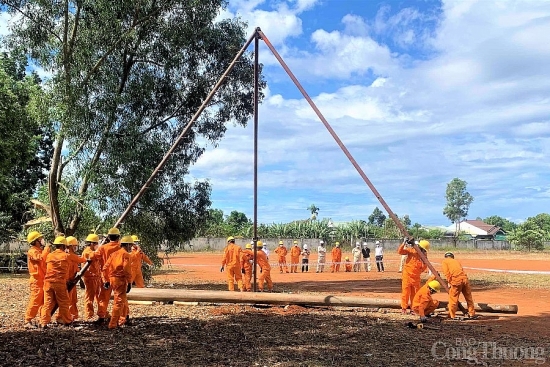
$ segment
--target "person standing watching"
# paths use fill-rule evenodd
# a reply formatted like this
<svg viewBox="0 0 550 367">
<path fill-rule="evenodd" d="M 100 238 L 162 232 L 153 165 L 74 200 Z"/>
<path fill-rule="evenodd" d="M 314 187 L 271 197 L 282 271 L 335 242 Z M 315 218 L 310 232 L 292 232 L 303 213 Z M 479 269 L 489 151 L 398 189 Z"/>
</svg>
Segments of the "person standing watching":
<svg viewBox="0 0 550 367">
<path fill-rule="evenodd" d="M 286 260 L 287 253 L 288 253 L 287 249 L 284 245 L 283 240 L 279 241 L 279 245 L 275 250 L 274 252 L 278 255 L 278 262 L 280 269 L 280 273 L 283 273 L 283 268 L 286 273 L 289 273 L 288 268 Z"/>
<path fill-rule="evenodd" d="M 361 259 L 361 255 L 362 253 L 359 242 L 357 242 L 355 247 L 352 251 L 353 259 L 354 260 L 353 267 L 353 271 L 356 272 L 360 271 L 361 267 L 361 262 L 360 264 Z"/>
<path fill-rule="evenodd" d="M 340 267 L 340 263 L 342 259 L 342 251 L 341 251 L 339 242 L 336 242 L 334 247 L 331 252 L 332 262 L 331 269 L 331 273 L 338 272 L 339 272 Z"/>
<path fill-rule="evenodd" d="M 295 239 L 295 241 L 293 241 L 293 247 L 292 247 L 290 252 L 291 264 L 291 273 L 297 273 L 298 266 L 300 259 L 299 259 L 301 252 L 301 250 L 299 246 L 298 247 L 298 243 Z"/>
<path fill-rule="evenodd" d="M 375 254 L 375 258 L 378 271 L 379 272 L 384 272 L 383 256 L 384 254 L 383 248 L 378 240 L 377 242 L 376 240 Z"/>
<path fill-rule="evenodd" d="M 371 251 L 366 242 L 364 243 L 363 244 L 362 253 L 364 265 L 364 270 L 369 272 L 371 271 L 370 252 Z"/>
<path fill-rule="evenodd" d="M 319 272 L 323 272 L 326 260 L 326 250 L 325 246 L 324 241 L 321 240 L 318 247 L 317 252 L 318 250 L 318 261 L 317 268 L 316 272 L 319 273 Z"/>
<path fill-rule="evenodd" d="M 301 253 L 302 257 L 302 266 L 301 270 L 303 273 L 305 268 L 305 272 L 308 272 L 309 268 L 308 266 L 309 262 L 310 251 L 307 244 L 303 244 L 303 249 Z"/>
</svg>

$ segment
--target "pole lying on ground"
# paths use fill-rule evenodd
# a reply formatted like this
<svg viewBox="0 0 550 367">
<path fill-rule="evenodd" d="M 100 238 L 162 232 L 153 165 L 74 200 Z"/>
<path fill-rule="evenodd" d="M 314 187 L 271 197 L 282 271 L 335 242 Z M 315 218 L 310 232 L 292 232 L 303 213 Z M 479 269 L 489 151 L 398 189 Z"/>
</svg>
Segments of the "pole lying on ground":
<svg viewBox="0 0 550 367">
<path fill-rule="evenodd" d="M 319 118 L 339 146 L 376 197 L 399 229 L 404 237 L 411 237 L 407 230 L 388 205 L 377 190 L 341 140 L 320 111 L 297 79 L 265 35 L 261 30 L 257 29 L 258 32 L 263 40 L 292 80 Z M 421 259 L 428 267 L 444 289 L 449 292 L 447 285 L 441 278 L 438 273 L 417 245 L 413 244 L 413 246 L 419 254 Z M 467 312 L 459 302 L 459 307 L 462 312 L 466 314 Z"/>
<path fill-rule="evenodd" d="M 263 293 L 192 290 L 178 289 L 166 289 L 138 288 L 127 294 L 128 300 L 139 301 L 174 302 L 196 302 L 219 303 L 262 304 L 285 305 L 330 306 L 380 308 L 401 309 L 400 301 L 391 299 L 358 297 L 341 296 L 333 295 L 312 295 L 280 293 Z M 517 314 L 518 309 L 517 305 L 505 305 L 476 303 L 475 306 L 478 311 L 494 313 Z M 440 308 L 446 307 L 448 302 L 440 301 Z"/>
</svg>

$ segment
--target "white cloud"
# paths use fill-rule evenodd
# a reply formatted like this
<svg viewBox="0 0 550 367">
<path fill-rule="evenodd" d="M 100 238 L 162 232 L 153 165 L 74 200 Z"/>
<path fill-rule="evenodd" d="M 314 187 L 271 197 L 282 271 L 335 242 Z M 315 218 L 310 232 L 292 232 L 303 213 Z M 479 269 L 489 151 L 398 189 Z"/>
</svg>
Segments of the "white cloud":
<svg viewBox="0 0 550 367">
<path fill-rule="evenodd" d="M 392 14 L 390 8 L 382 8 L 374 19 L 358 15 L 346 15 L 341 20 L 342 30 L 318 28 L 310 33 L 310 52 L 299 52 L 281 45 L 285 59 L 299 80 L 316 81 L 323 92 L 311 95 L 316 104 L 366 173 L 393 209 L 400 214 L 409 213 L 413 221 L 429 224 L 445 224 L 442 212 L 446 184 L 454 177 L 466 179 L 469 189 L 476 199 L 469 212 L 472 217 L 497 214 L 517 219 L 536 214 L 548 206 L 548 171 L 550 164 L 550 73 L 547 64 L 550 48 L 543 40 L 550 31 L 550 2 L 531 2 L 445 1 L 436 31 L 409 26 L 427 16 L 411 9 Z M 260 147 L 263 199 L 272 204 L 270 213 L 261 214 L 269 219 L 285 217 L 285 207 L 294 208 L 296 201 L 321 206 L 321 217 L 329 214 L 336 220 L 357 219 L 357 211 L 370 212 L 379 204 L 306 102 L 278 92 L 265 100 L 260 109 Z M 421 41 L 438 52 L 428 59 L 405 60 L 389 46 L 372 38 L 368 32 L 390 32 L 391 28 L 397 31 L 391 35 L 403 37 L 401 43 Z M 250 157 L 252 129 L 229 130 L 220 147 L 236 146 L 243 157 Z M 243 160 L 229 161 L 225 155 L 220 160 L 229 173 L 232 167 L 246 178 L 242 194 L 251 188 L 251 173 L 242 171 Z M 203 171 L 215 164 L 211 162 L 200 167 Z M 266 74 L 269 84 L 271 72 L 267 67 Z"/>
</svg>

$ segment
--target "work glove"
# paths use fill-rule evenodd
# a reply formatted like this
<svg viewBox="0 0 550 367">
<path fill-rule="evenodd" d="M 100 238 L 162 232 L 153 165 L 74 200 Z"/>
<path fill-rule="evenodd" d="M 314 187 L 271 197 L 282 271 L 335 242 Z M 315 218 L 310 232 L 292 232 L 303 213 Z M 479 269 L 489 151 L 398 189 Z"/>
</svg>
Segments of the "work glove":
<svg viewBox="0 0 550 367">
<path fill-rule="evenodd" d="M 220 272 L 223 272 L 224 271 L 224 267 L 223 266 L 220 268 Z"/>
<path fill-rule="evenodd" d="M 428 318 L 424 316 L 423 316 L 421 317 L 420 318 L 420 322 L 424 323 L 428 321 Z"/>
<path fill-rule="evenodd" d="M 85 285 L 82 279 L 81 280 L 80 278 L 79 283 L 81 289 L 85 289 Z"/>
<path fill-rule="evenodd" d="M 246 269 L 242 268 L 242 274 L 245 274 L 245 270 Z"/>
<path fill-rule="evenodd" d="M 105 282 L 103 285 L 104 289 L 109 289 L 110 287 L 110 282 Z"/>
<path fill-rule="evenodd" d="M 132 287 L 132 284 L 128 283 L 126 291 L 126 293 L 129 293 Z"/>
<path fill-rule="evenodd" d="M 409 238 L 408 237 L 404 237 L 403 242 L 403 243 L 407 244 L 409 240 Z"/>
</svg>

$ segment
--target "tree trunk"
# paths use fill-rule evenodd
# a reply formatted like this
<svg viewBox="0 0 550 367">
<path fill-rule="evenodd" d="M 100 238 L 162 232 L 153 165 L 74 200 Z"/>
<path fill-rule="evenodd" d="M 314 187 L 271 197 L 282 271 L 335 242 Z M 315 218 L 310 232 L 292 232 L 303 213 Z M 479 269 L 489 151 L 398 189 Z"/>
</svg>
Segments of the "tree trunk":
<svg viewBox="0 0 550 367">
<path fill-rule="evenodd" d="M 54 231 L 54 235 L 64 234 L 64 227 L 61 218 L 59 203 L 59 189 L 58 178 L 60 177 L 61 161 L 61 153 L 64 140 L 62 134 L 58 135 L 48 177 L 48 191 L 51 213 L 52 226 Z"/>
</svg>

